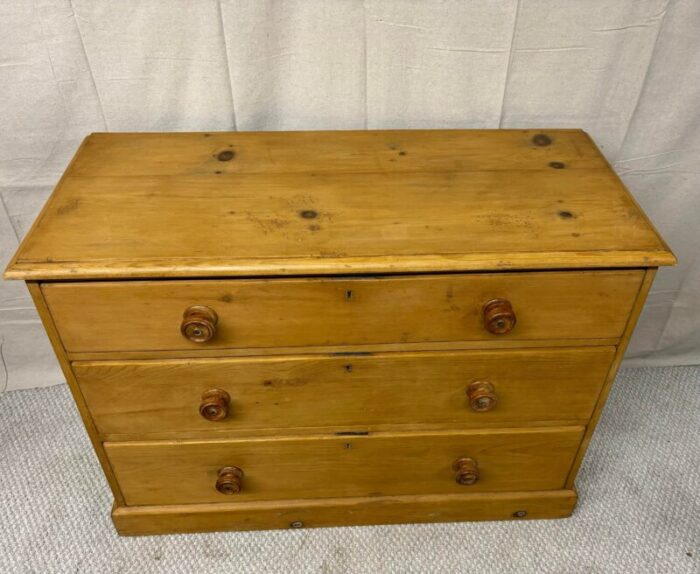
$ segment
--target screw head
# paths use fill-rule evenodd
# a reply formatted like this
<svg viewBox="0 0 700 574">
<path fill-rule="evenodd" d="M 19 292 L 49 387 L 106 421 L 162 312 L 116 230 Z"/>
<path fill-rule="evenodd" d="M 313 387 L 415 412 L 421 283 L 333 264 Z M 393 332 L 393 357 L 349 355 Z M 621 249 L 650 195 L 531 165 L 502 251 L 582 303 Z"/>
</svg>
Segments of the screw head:
<svg viewBox="0 0 700 574">
<path fill-rule="evenodd" d="M 492 402 L 490 398 L 486 397 L 481 397 L 477 399 L 477 405 L 480 409 L 484 410 L 490 407 Z"/>
<path fill-rule="evenodd" d="M 290 523 L 290 527 L 294 529 L 304 528 L 303 527 L 304 525 L 302 521 L 294 521 Z"/>
<path fill-rule="evenodd" d="M 513 517 L 518 518 L 523 518 L 527 516 L 527 511 L 523 510 L 518 510 L 513 513 Z"/>
</svg>

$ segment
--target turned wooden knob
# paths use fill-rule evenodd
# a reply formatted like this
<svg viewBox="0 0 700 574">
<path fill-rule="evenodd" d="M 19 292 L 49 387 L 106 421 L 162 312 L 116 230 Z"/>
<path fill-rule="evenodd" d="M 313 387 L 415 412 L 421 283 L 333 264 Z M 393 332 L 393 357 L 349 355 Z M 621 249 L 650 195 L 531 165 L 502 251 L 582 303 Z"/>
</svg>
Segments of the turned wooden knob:
<svg viewBox="0 0 700 574">
<path fill-rule="evenodd" d="M 184 312 L 183 319 L 181 326 L 181 333 L 189 340 L 196 343 L 203 343 L 212 339 L 215 335 L 218 318 L 216 312 L 211 308 L 204 306 L 195 305 L 190 307 Z"/>
<path fill-rule="evenodd" d="M 456 482 L 461 485 L 473 485 L 479 480 L 479 471 L 477 463 L 473 458 L 461 458 L 454 461 L 453 468 L 456 473 Z"/>
<path fill-rule="evenodd" d="M 491 410 L 496 406 L 498 399 L 492 384 L 486 381 L 476 381 L 469 385 L 466 392 L 468 397 L 471 409 L 477 412 L 485 412 Z"/>
<path fill-rule="evenodd" d="M 516 321 L 516 317 L 510 302 L 504 299 L 495 299 L 485 304 L 483 311 L 484 323 L 488 331 L 494 334 L 502 334 L 509 333 L 515 327 Z"/>
<path fill-rule="evenodd" d="M 239 493 L 242 489 L 242 482 L 244 474 L 240 468 L 234 466 L 221 468 L 218 472 L 218 475 L 216 483 L 216 489 L 221 493 L 227 495 L 231 495 Z"/>
<path fill-rule="evenodd" d="M 202 417 L 210 421 L 219 421 L 227 417 L 229 413 L 230 395 L 224 390 L 216 388 L 205 391 L 202 395 L 199 411 Z"/>
</svg>

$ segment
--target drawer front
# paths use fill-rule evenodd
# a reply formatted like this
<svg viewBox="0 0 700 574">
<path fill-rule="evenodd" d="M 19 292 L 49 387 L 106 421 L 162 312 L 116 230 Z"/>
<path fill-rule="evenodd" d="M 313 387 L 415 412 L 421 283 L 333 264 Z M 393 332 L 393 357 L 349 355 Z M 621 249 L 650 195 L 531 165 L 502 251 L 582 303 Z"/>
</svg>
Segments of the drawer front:
<svg viewBox="0 0 700 574">
<path fill-rule="evenodd" d="M 69 283 L 45 284 L 42 289 L 66 350 L 70 352 L 148 351 L 317 346 L 511 339 L 516 341 L 580 338 L 618 338 L 622 333 L 644 273 L 639 270 L 618 271 L 516 273 L 344 279 L 300 279 Z M 189 338 L 181 333 L 186 326 Z"/>
<path fill-rule="evenodd" d="M 306 437 L 242 440 L 115 443 L 105 443 L 105 448 L 128 505 L 171 504 L 356 496 L 543 490 L 562 488 L 582 436 L 583 427 L 554 428 L 512 431 L 379 434 L 371 436 L 337 437 Z M 240 491 L 234 494 L 224 494 L 217 490 L 217 482 L 222 490 Z M 464 482 L 473 484 L 457 484 L 458 476 Z"/>
<path fill-rule="evenodd" d="M 614 354 L 614 347 L 591 348 L 393 353 L 346 357 L 316 357 L 139 361 L 75 362 L 73 368 L 96 425 L 103 435 L 146 435 L 150 433 L 206 432 L 322 426 L 373 429 L 379 425 L 440 424 L 511 426 L 549 422 L 564 424 L 585 423 L 589 417 Z"/>
</svg>

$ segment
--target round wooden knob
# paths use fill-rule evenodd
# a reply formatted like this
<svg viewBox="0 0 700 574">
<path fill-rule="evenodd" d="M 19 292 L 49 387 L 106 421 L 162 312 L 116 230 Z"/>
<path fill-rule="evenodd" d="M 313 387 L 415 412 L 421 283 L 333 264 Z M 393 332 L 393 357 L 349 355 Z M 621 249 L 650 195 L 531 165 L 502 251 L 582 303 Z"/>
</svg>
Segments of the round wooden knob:
<svg viewBox="0 0 700 574">
<path fill-rule="evenodd" d="M 230 396 L 225 390 L 215 388 L 206 391 L 203 393 L 199 409 L 200 415 L 204 418 L 213 422 L 223 420 L 228 416 L 229 412 Z"/>
<path fill-rule="evenodd" d="M 468 397 L 471 409 L 477 412 L 485 412 L 491 410 L 496 406 L 498 399 L 492 384 L 486 381 L 476 381 L 469 385 L 466 392 Z"/>
<path fill-rule="evenodd" d="M 240 468 L 234 466 L 221 468 L 218 472 L 218 475 L 216 483 L 216 490 L 225 495 L 231 495 L 239 493 L 242 489 L 242 482 L 244 474 Z"/>
<path fill-rule="evenodd" d="M 484 323 L 488 331 L 494 334 L 505 334 L 510 332 L 516 326 L 516 317 L 510 302 L 504 299 L 494 299 L 486 304 L 483 309 Z"/>
<path fill-rule="evenodd" d="M 477 463 L 473 458 L 461 458 L 454 461 L 453 468 L 456 473 L 456 482 L 461 485 L 473 485 L 479 480 L 479 471 Z"/>
<path fill-rule="evenodd" d="M 190 307 L 184 312 L 183 319 L 181 326 L 181 333 L 189 340 L 196 343 L 203 343 L 212 339 L 216 332 L 216 326 L 218 319 L 216 312 L 209 307 L 196 305 Z"/>
</svg>

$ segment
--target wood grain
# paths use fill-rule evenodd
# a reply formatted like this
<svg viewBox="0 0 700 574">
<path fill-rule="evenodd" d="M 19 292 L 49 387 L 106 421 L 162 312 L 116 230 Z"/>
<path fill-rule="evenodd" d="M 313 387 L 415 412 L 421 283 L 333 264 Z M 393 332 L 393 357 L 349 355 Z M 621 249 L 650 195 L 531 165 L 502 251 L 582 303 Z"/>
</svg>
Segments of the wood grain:
<svg viewBox="0 0 700 574">
<path fill-rule="evenodd" d="M 71 366 L 61 342 L 60 337 L 43 297 L 39 284 L 32 282 L 27 282 L 28 289 L 58 361 L 88 435 L 91 444 L 117 504 L 124 504 L 124 500 L 120 489 L 106 455 L 91 413 L 74 375 Z"/>
<path fill-rule="evenodd" d="M 614 250 L 602 252 L 562 251 L 547 252 L 548 264 L 542 264 L 543 254 L 536 252 L 514 252 L 507 254 L 489 252 L 451 255 L 382 256 L 378 257 L 345 257 L 335 273 L 328 266 L 325 258 L 313 259 L 264 258 L 236 260 L 235 273 L 227 259 L 195 259 L 191 258 L 154 260 L 146 262 L 103 261 L 91 262 L 85 265 L 79 262 L 42 262 L 40 266 L 31 262 L 19 262 L 11 264 L 4 273 L 4 279 L 47 280 L 125 279 L 241 277 L 359 275 L 452 272 L 512 271 L 549 269 L 554 270 L 617 268 L 675 265 L 677 259 L 666 251 L 624 251 Z"/>
<path fill-rule="evenodd" d="M 84 152 L 79 156 L 70 173 L 74 176 L 111 176 L 194 175 L 213 174 L 220 170 L 226 174 L 254 174 L 314 172 L 364 173 L 382 171 L 392 172 L 508 170 L 514 169 L 547 170 L 550 160 L 564 161 L 571 169 L 605 168 L 605 162 L 581 130 L 546 130 L 552 140 L 550 145 L 538 147 L 532 139 L 543 130 L 528 130 L 420 130 L 272 132 L 146 133 L 94 133 L 86 139 Z M 223 152 L 233 152 L 232 158 L 221 161 L 217 155 Z"/>
<path fill-rule="evenodd" d="M 295 432 L 297 428 L 329 427 L 337 431 L 363 429 L 371 432 L 384 425 L 444 424 L 465 427 L 538 425 L 556 422 L 586 424 L 615 351 L 611 346 L 603 348 L 441 352 L 388 353 L 369 356 L 229 359 L 75 362 L 72 367 L 100 432 L 107 440 L 147 438 L 149 434 L 175 438 L 182 432 L 197 433 L 203 438 L 247 431 Z M 199 411 L 202 394 L 214 387 L 226 392 L 231 399 L 229 416 L 213 423 L 203 418 Z M 470 408 L 467 390 L 473 381 L 490 381 L 498 398 L 497 406 L 486 412 L 476 412 Z"/>
<path fill-rule="evenodd" d="M 578 496 L 574 490 L 550 490 L 550 491 L 407 496 L 292 500 L 288 501 L 224 503 L 126 507 L 116 506 L 111 515 L 119 534 L 126 536 L 194 532 L 326 527 L 335 526 L 357 526 L 361 525 L 489 520 L 511 520 L 561 518 L 571 516 Z"/>
<path fill-rule="evenodd" d="M 576 502 L 574 482 L 658 266 L 675 264 L 675 257 L 589 136 L 580 130 L 397 130 L 393 131 L 139 134 L 92 134 L 83 143 L 4 274 L 26 280 L 116 501 L 112 518 L 121 534 L 133 534 L 436 521 L 568 517 Z"/>
<path fill-rule="evenodd" d="M 516 340 L 620 337 L 644 272 L 639 270 L 587 272 L 452 275 L 341 279 L 309 279 L 66 283 L 43 284 L 43 292 L 68 352 L 197 350 L 203 349 L 323 346 L 475 340 L 486 341 L 508 338 Z M 183 311 L 192 305 L 208 305 L 218 316 L 215 338 L 205 343 L 194 343 L 181 335 L 180 324 Z M 509 300 L 518 316 L 517 326 L 507 334 L 492 334 L 483 326 L 483 304 L 501 296 Z"/>
<path fill-rule="evenodd" d="M 103 443 L 128 505 L 178 504 L 228 501 L 228 497 L 217 492 L 215 485 L 221 467 L 236 466 L 245 473 L 245 486 L 236 497 L 242 501 L 382 495 L 429 494 L 455 494 L 467 489 L 471 492 L 546 490 L 562 488 L 583 432 L 583 427 L 556 427 L 545 429 L 435 432 L 431 433 L 379 433 L 367 436 L 323 436 L 229 440 Z M 480 481 L 468 487 L 457 484 L 452 466 L 455 460 L 468 456 L 479 462 Z"/>
<path fill-rule="evenodd" d="M 602 414 L 604 406 L 624 356 L 626 350 L 656 274 L 657 268 L 649 268 L 646 272 L 627 322 L 624 334 L 617 348 L 616 353 L 604 382 L 602 389 L 583 438 L 575 460 L 567 479 L 567 488 L 573 488 L 578 471 L 587 451 L 591 439 Z"/>
<path fill-rule="evenodd" d="M 197 358 L 253 357 L 284 356 L 304 354 L 321 355 L 335 354 L 339 356 L 391 352 L 502 349 L 530 349 L 556 347 L 616 346 L 620 338 L 590 338 L 519 340 L 513 339 L 495 338 L 487 341 L 452 341 L 405 343 L 360 344 L 350 347 L 340 345 L 306 346 L 301 349 L 297 346 L 285 347 L 251 348 L 199 349 L 196 354 Z M 160 359 L 192 359 L 192 352 L 188 350 L 179 350 L 161 351 L 154 355 L 152 351 L 67 352 L 67 357 L 73 361 L 146 360 L 155 358 Z"/>
<path fill-rule="evenodd" d="M 537 132 L 509 131 L 409 132 L 369 132 L 349 134 L 227 134 L 215 137 L 242 139 L 239 147 L 199 134 L 105 134 L 89 139 L 7 269 L 7 278 L 63 279 L 120 277 L 288 275 L 523 269 L 596 266 L 642 266 L 671 264 L 676 260 L 586 135 L 576 130 L 551 134 L 552 143 L 541 147 L 532 142 Z M 550 157 L 557 156 L 565 169 L 550 168 Z M 228 162 L 218 159 L 222 150 L 235 152 Z"/>
</svg>

